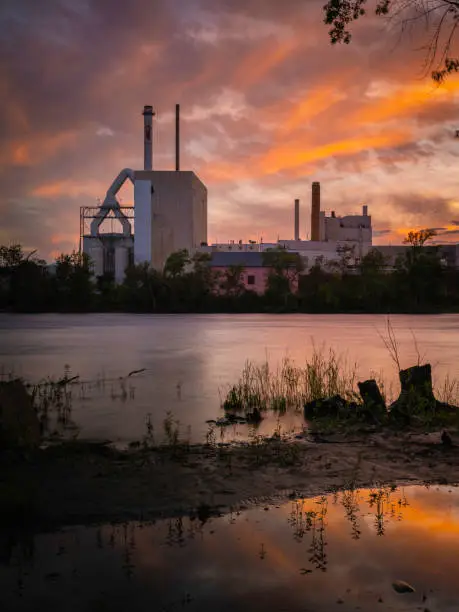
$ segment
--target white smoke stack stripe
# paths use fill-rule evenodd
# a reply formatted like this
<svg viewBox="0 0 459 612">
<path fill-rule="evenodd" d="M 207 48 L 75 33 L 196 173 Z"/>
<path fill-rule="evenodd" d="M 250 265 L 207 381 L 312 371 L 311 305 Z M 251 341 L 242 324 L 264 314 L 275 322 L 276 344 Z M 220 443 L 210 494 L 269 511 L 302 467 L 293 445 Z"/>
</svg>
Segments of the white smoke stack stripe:
<svg viewBox="0 0 459 612">
<path fill-rule="evenodd" d="M 153 107 L 149 105 L 145 105 L 143 110 L 144 122 L 144 170 L 153 170 L 152 159 L 153 125 L 153 117 L 155 114 L 153 110 Z"/>
</svg>

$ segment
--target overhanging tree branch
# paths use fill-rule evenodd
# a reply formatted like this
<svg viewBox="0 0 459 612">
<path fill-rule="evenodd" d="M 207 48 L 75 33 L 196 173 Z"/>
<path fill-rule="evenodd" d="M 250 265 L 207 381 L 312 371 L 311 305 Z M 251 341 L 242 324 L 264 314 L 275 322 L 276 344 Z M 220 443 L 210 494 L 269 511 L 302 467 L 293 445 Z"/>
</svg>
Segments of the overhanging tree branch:
<svg viewBox="0 0 459 612">
<path fill-rule="evenodd" d="M 424 20 L 428 38 L 425 67 L 430 70 L 433 80 L 439 83 L 446 79 L 451 73 L 459 71 L 459 59 L 452 57 L 452 51 L 459 20 L 459 0 L 373 0 L 373 11 L 376 15 L 386 17 L 401 26 L 402 36 L 406 31 L 408 27 L 417 24 L 420 20 Z M 367 14 L 368 0 L 329 0 L 324 7 L 324 23 L 332 26 L 328 33 L 332 44 L 342 43 L 349 44 L 353 38 L 350 30 L 351 24 Z"/>
</svg>

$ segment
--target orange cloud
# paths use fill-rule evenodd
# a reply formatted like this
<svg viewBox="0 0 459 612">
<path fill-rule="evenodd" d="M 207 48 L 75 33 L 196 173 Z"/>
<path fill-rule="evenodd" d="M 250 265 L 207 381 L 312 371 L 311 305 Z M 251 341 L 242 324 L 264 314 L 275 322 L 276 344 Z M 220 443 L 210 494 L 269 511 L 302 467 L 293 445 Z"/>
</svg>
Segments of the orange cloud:
<svg viewBox="0 0 459 612">
<path fill-rule="evenodd" d="M 233 181 L 236 175 L 239 180 L 250 179 L 255 179 L 279 172 L 287 172 L 292 176 L 299 176 L 297 171 L 301 169 L 300 175 L 304 176 L 311 173 L 315 170 L 317 162 L 338 156 L 342 157 L 350 156 L 370 150 L 396 146 L 410 141 L 411 135 L 406 129 L 379 134 L 352 138 L 331 142 L 321 145 L 315 145 L 310 142 L 274 145 L 263 155 L 234 163 L 226 162 L 211 163 L 202 169 L 207 180 L 219 182 Z"/>
<path fill-rule="evenodd" d="M 300 101 L 289 114 L 289 116 L 280 128 L 281 133 L 290 132 L 303 125 L 321 113 L 327 110 L 346 97 L 345 93 L 334 86 L 325 86 L 317 89 Z"/>
<path fill-rule="evenodd" d="M 67 180 L 44 183 L 31 191 L 30 195 L 41 198 L 72 197 L 84 196 L 94 198 L 95 194 L 99 194 L 101 197 L 105 192 L 108 186 L 96 181 L 89 181 L 85 180 L 84 182 Z"/>
<path fill-rule="evenodd" d="M 376 123 L 412 114 L 415 110 L 419 110 L 427 105 L 436 105 L 451 100 L 451 95 L 459 90 L 459 80 L 453 78 L 446 86 L 434 87 L 427 83 L 421 85 L 417 84 L 411 84 L 393 89 L 384 94 L 381 92 L 382 97 L 378 97 L 373 101 L 369 101 L 356 111 L 351 120 L 357 123 Z"/>
<path fill-rule="evenodd" d="M 6 142 L 0 154 L 0 162 L 5 165 L 22 166 L 32 166 L 48 160 L 63 150 L 75 145 L 77 141 L 78 135 L 76 131 L 73 130 L 50 135 L 48 134 L 36 133 L 25 139 Z"/>
<path fill-rule="evenodd" d="M 11 157 L 12 159 L 13 165 L 17 165 L 21 166 L 28 165 L 32 162 L 31 161 L 29 146 L 23 142 L 23 144 L 19 144 L 13 148 Z"/>
<path fill-rule="evenodd" d="M 409 138 L 409 133 L 405 131 L 400 131 L 396 132 L 388 133 L 370 136 L 357 137 L 333 142 L 318 146 L 309 147 L 306 141 L 303 145 L 285 146 L 273 147 L 270 151 L 259 160 L 259 166 L 263 172 L 267 174 L 301 166 L 334 156 L 352 155 L 370 149 L 374 149 L 397 145 L 407 141 Z"/>
<path fill-rule="evenodd" d="M 293 38 L 285 41 L 280 41 L 270 38 L 263 44 L 257 45 L 238 66 L 232 77 L 232 86 L 236 88 L 246 89 L 258 83 L 262 80 L 275 68 L 287 60 L 295 49 L 297 43 Z"/>
<path fill-rule="evenodd" d="M 78 241 L 78 235 L 74 233 L 60 233 L 56 234 L 53 234 L 50 239 L 52 245 L 58 245 L 62 243 L 77 243 Z"/>
<path fill-rule="evenodd" d="M 302 92 L 300 99 L 289 104 L 284 99 L 270 107 L 263 109 L 261 114 L 269 119 L 274 119 L 279 125 L 278 138 L 284 138 L 292 131 L 305 126 L 311 126 L 311 120 L 331 109 L 337 104 L 347 99 L 348 95 L 347 86 L 355 77 L 355 70 L 352 68 L 346 71 L 341 70 L 339 74 L 334 74 L 327 83 L 323 85 L 319 82 L 313 89 L 309 88 Z M 334 110 L 326 115 L 327 126 L 331 126 L 329 121 L 339 119 Z M 321 117 L 315 125 L 320 128 L 320 121 L 325 119 Z"/>
</svg>

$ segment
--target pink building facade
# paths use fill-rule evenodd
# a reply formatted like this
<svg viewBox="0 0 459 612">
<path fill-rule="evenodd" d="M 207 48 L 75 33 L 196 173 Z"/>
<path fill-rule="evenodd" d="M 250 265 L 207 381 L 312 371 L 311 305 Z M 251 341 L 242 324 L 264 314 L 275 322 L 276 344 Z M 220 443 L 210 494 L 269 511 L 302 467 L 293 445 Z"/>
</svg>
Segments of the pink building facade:
<svg viewBox="0 0 459 612">
<path fill-rule="evenodd" d="M 269 273 L 269 268 L 263 267 L 246 267 L 241 275 L 241 282 L 243 283 L 246 290 L 254 291 L 258 294 L 262 294 L 265 292 L 267 280 Z M 229 267 L 219 266 L 212 266 L 213 270 L 221 275 L 222 279 Z"/>
<path fill-rule="evenodd" d="M 213 270 L 220 275 L 221 279 L 223 280 L 227 271 L 236 266 L 240 266 L 243 270 L 240 279 L 246 290 L 254 292 L 261 295 L 265 292 L 267 285 L 267 281 L 271 268 L 263 264 L 263 254 L 260 252 L 215 252 L 211 254 L 212 258 L 210 264 Z M 291 283 L 291 290 L 296 292 L 298 284 L 297 279 Z M 219 292 L 223 292 L 222 288 Z"/>
</svg>

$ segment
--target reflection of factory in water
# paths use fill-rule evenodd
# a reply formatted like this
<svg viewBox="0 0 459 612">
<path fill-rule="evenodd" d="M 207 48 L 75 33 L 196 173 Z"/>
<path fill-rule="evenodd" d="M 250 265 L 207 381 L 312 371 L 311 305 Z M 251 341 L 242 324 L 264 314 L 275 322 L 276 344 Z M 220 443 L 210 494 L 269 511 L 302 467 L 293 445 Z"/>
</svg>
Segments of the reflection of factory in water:
<svg viewBox="0 0 459 612">
<path fill-rule="evenodd" d="M 274 243 L 267 243 L 262 240 L 244 243 L 240 240 L 207 245 L 207 188 L 194 172 L 180 170 L 180 107 L 176 104 L 175 121 L 175 170 L 153 170 L 153 122 L 154 112 L 152 106 L 144 106 L 144 170 L 122 169 L 111 185 L 99 207 L 82 207 L 80 211 L 80 249 L 90 256 L 95 276 L 112 275 L 117 282 L 122 282 L 128 265 L 145 263 L 160 271 L 170 253 L 186 248 L 190 254 L 199 251 L 211 253 L 211 264 L 220 268 L 231 265 L 233 261 L 248 268 L 260 264 L 260 252 L 280 246 L 301 256 L 307 269 L 319 260 L 324 264 L 339 259 L 344 247 L 352 251 L 353 264 L 357 264 L 372 246 L 372 227 L 367 205 L 363 206 L 360 214 L 337 216 L 334 210 L 327 214 L 322 208 L 320 183 L 312 182 L 310 228 L 310 240 L 302 240 L 300 236 L 300 201 L 295 199 L 293 210 L 293 239 L 280 239 Z M 134 207 L 120 206 L 117 194 L 126 182 L 132 183 L 134 190 Z M 459 249 L 457 245 L 442 246 L 449 264 L 456 265 L 459 260 Z M 377 247 L 392 263 L 397 254 L 406 247 Z M 237 252 L 246 254 L 237 256 L 237 260 L 230 254 Z M 223 258 L 219 253 L 227 253 Z"/>
</svg>

